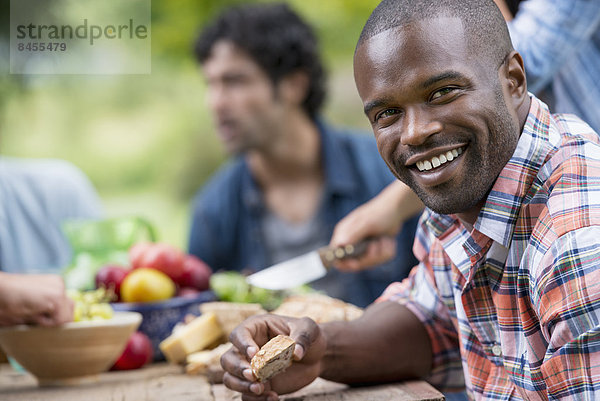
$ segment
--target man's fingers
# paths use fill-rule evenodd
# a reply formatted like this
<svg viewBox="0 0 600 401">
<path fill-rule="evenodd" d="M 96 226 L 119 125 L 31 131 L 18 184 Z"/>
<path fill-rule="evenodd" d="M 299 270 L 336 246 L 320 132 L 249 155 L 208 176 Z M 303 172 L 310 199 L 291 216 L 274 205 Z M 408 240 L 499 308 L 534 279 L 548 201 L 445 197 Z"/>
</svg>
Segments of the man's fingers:
<svg viewBox="0 0 600 401">
<path fill-rule="evenodd" d="M 270 391 L 272 392 L 267 392 L 263 393 L 261 396 L 245 395 L 247 394 L 242 395 L 242 401 L 278 401 L 279 399 L 277 393 Z"/>
<path fill-rule="evenodd" d="M 43 326 L 53 326 L 57 325 L 56 319 L 58 314 L 60 313 L 60 302 L 56 302 L 50 299 L 45 301 L 40 302 L 37 310 L 33 310 L 34 315 L 32 317 L 32 321 L 36 324 Z"/>
<path fill-rule="evenodd" d="M 371 235 L 371 231 L 362 218 L 355 218 L 355 214 L 351 216 L 343 219 L 335 226 L 333 234 L 330 241 L 330 246 L 336 247 L 359 242 Z"/>
<path fill-rule="evenodd" d="M 250 382 L 246 380 L 241 379 L 235 376 L 228 372 L 225 372 L 223 379 L 223 384 L 230 389 L 241 393 L 246 395 L 253 396 L 259 396 L 263 395 L 265 388 L 264 384 L 256 382 Z M 258 399 L 267 399 L 265 397 Z"/>
<path fill-rule="evenodd" d="M 376 264 L 379 259 L 380 255 L 380 251 L 379 240 L 374 240 L 369 243 L 366 252 L 359 257 L 354 257 L 341 260 L 335 262 L 334 265 L 338 270 L 348 272 L 354 272 L 363 270 Z"/>
<path fill-rule="evenodd" d="M 371 212 L 368 207 L 366 207 L 367 204 L 360 206 L 355 209 L 336 224 L 330 241 L 330 245 L 335 247 L 349 244 L 356 243 L 370 236 L 382 235 L 372 224 L 371 218 Z"/>
<path fill-rule="evenodd" d="M 320 330 L 317 324 L 312 320 L 308 318 L 294 319 L 289 319 L 282 317 L 273 317 L 270 319 L 258 318 L 254 319 L 258 322 L 256 326 L 252 326 L 252 317 L 247 321 L 247 325 L 239 326 L 230 334 L 230 339 L 235 348 L 225 353 L 221 359 L 221 363 L 224 369 L 240 378 L 245 377 L 243 371 L 249 367 L 248 360 L 259 350 L 259 346 L 255 340 L 262 344 L 267 342 L 269 338 L 279 334 L 289 335 L 297 343 L 294 351 L 295 359 L 298 360 L 302 359 L 304 355 L 320 334 Z M 270 335 L 264 339 L 256 337 L 262 337 L 262 331 Z M 257 331 L 257 327 L 261 327 Z"/>
<path fill-rule="evenodd" d="M 301 360 L 304 356 L 305 353 L 315 341 L 318 337 L 320 333 L 320 329 L 316 323 L 311 319 L 304 317 L 306 318 L 296 319 L 290 323 L 290 337 L 296 342 L 296 346 L 294 350 L 294 355 L 297 360 Z"/>
<path fill-rule="evenodd" d="M 233 348 L 222 355 L 220 361 L 222 366 L 225 371 L 233 375 L 242 380 L 251 381 L 255 381 L 250 369 L 250 365 L 240 353 L 237 349 Z"/>
<path fill-rule="evenodd" d="M 239 326 L 231 333 L 229 338 L 231 343 L 243 354 L 246 358 L 251 359 L 254 355 L 260 348 L 257 344 L 254 339 L 255 329 L 250 326 L 245 325 L 243 326 Z"/>
<path fill-rule="evenodd" d="M 62 303 L 58 307 L 57 311 L 54 317 L 55 321 L 57 325 L 69 322 L 73 320 L 74 314 L 74 302 L 69 298 L 65 296 Z"/>
<path fill-rule="evenodd" d="M 262 345 L 278 334 L 289 335 L 290 329 L 287 319 L 281 316 L 271 315 L 260 315 L 248 318 L 243 324 L 234 329 L 230 336 L 230 340 L 235 347 L 249 360 L 256 354 Z"/>
<path fill-rule="evenodd" d="M 389 237 L 381 237 L 376 240 L 372 240 L 368 247 L 366 252 L 361 257 L 348 259 L 336 262 L 333 266 L 342 271 L 353 272 L 363 270 L 386 262 L 394 258 L 396 254 L 396 239 Z"/>
<path fill-rule="evenodd" d="M 374 264 L 380 264 L 388 261 L 393 258 L 396 254 L 397 249 L 397 243 L 395 238 L 387 237 L 380 237 L 374 244 L 374 246 L 370 249 L 368 255 L 371 259 L 371 260 L 377 262 Z"/>
<path fill-rule="evenodd" d="M 37 325 L 49 327 L 51 326 L 55 326 L 56 324 L 54 317 L 45 314 L 41 314 L 41 315 L 36 316 L 34 320 Z"/>
</svg>

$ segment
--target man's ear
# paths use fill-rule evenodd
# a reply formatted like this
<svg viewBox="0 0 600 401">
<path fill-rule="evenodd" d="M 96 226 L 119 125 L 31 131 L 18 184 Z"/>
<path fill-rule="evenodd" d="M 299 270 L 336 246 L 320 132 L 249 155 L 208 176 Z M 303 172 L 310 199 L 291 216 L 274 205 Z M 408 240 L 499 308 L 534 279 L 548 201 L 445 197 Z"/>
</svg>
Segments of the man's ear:
<svg viewBox="0 0 600 401">
<path fill-rule="evenodd" d="M 507 58 L 502 69 L 506 85 L 506 89 L 511 100 L 512 100 L 512 104 L 515 110 L 520 110 L 526 103 L 528 109 L 529 99 L 527 89 L 527 85 L 524 64 L 521 56 L 517 51 L 513 50 L 507 57 Z"/>
<path fill-rule="evenodd" d="M 309 77 L 304 71 L 298 71 L 287 75 L 279 81 L 278 86 L 279 97 L 288 104 L 300 107 L 305 100 L 308 92 L 309 82 Z"/>
</svg>

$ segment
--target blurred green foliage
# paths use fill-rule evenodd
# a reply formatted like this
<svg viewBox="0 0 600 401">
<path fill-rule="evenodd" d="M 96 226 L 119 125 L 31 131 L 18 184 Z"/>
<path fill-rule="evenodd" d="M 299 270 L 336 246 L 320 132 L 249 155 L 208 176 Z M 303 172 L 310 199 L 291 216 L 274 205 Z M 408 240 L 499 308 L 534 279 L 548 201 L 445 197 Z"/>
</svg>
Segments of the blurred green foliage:
<svg viewBox="0 0 600 401">
<path fill-rule="evenodd" d="M 204 84 L 191 50 L 201 27 L 224 8 L 233 4 L 248 3 L 237 0 L 152 0 L 152 73 L 148 75 L 87 76 L 83 75 L 8 75 L 7 47 L 7 0 L 2 0 L 0 7 L 0 50 L 3 56 L 0 68 L 0 152 L 5 155 L 62 158 L 75 163 L 90 177 L 104 201 L 108 216 L 142 215 L 157 227 L 160 239 L 185 248 L 190 204 L 193 195 L 227 158 L 214 133 L 210 117 L 204 105 Z M 321 49 L 330 77 L 330 95 L 324 114 L 332 123 L 368 129 L 352 77 L 352 53 L 361 28 L 378 1 L 374 0 L 349 1 L 345 0 L 289 0 L 290 4 L 313 25 L 321 41 Z"/>
</svg>

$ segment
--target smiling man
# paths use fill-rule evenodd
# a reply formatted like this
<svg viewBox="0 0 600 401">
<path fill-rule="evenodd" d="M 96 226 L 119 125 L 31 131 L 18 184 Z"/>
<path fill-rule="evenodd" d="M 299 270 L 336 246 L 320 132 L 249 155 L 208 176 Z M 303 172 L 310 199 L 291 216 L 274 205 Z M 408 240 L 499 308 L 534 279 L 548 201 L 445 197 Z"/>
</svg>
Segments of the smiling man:
<svg viewBox="0 0 600 401">
<path fill-rule="evenodd" d="M 272 316 L 253 317 L 235 330 L 230 338 L 236 347 L 222 358 L 226 386 L 243 393 L 243 400 L 277 399 L 277 395 L 298 389 L 318 377 L 348 383 L 371 383 L 422 377 L 443 390 L 466 388 L 471 397 L 480 400 L 515 399 L 597 399 L 600 394 L 600 242 L 600 149 L 595 131 L 573 115 L 551 115 L 546 105 L 528 93 L 522 59 L 512 47 L 504 20 L 492 0 L 460 1 L 384 0 L 368 19 L 355 52 L 355 79 L 381 155 L 392 172 L 416 192 L 428 208 L 421 219 L 414 248 L 420 262 L 408 279 L 391 285 L 375 305 L 356 321 L 318 325 L 311 321 Z M 289 334 L 297 343 L 293 367 L 266 383 L 257 383 L 249 372 L 248 361 L 271 336 Z"/>
<path fill-rule="evenodd" d="M 520 56 L 511 54 L 510 42 L 507 38 L 494 49 L 472 49 L 486 45 L 470 39 L 476 35 L 464 29 L 457 17 L 438 16 L 435 25 L 428 20 L 410 22 L 411 29 L 399 37 L 397 30 L 389 29 L 377 34 L 367 31 L 362 36 L 372 35 L 367 46 L 359 46 L 356 56 L 355 73 L 358 91 L 364 103 L 365 113 L 372 125 L 380 153 L 392 172 L 415 191 L 428 207 L 439 213 L 474 213 L 473 217 L 464 219 L 471 223 L 496 178 L 511 156 L 518 140 L 520 123 L 515 117 L 525 120 L 529 106 L 529 99 L 525 96 L 512 100 L 513 115 L 509 111 L 498 76 L 498 69 L 514 69 L 520 67 Z M 397 56 L 410 53 L 412 57 Z"/>
</svg>

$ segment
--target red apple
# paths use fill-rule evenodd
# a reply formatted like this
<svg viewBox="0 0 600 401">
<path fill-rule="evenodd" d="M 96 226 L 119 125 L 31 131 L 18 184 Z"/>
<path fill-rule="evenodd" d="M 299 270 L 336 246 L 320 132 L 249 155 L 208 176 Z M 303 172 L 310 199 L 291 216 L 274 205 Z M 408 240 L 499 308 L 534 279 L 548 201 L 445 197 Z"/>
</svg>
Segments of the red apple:
<svg viewBox="0 0 600 401">
<path fill-rule="evenodd" d="M 136 266 L 141 259 L 143 254 L 150 248 L 155 244 L 151 242 L 143 241 L 144 242 L 139 242 L 133 245 L 129 250 L 129 256 L 130 262 L 132 266 Z"/>
<path fill-rule="evenodd" d="M 198 258 L 192 255 L 186 255 L 183 264 L 183 271 L 179 280 L 178 283 L 181 287 L 190 287 L 198 290 L 199 291 L 206 291 L 209 287 L 209 281 L 212 271 L 208 265 Z"/>
<path fill-rule="evenodd" d="M 134 269 L 143 267 L 156 269 L 164 273 L 174 281 L 178 283 L 183 272 L 184 253 L 169 244 L 161 243 L 138 243 L 131 248 L 129 252 L 130 260 L 131 264 Z"/>
<path fill-rule="evenodd" d="M 138 369 L 153 360 L 153 348 L 150 339 L 144 334 L 138 331 L 136 331 L 131 335 L 123 352 L 111 369 L 114 370 L 123 370 Z"/>
<path fill-rule="evenodd" d="M 190 298 L 195 298 L 201 291 L 191 287 L 181 287 L 177 292 L 177 296 L 181 297 Z"/>
<path fill-rule="evenodd" d="M 120 289 L 122 281 L 129 272 L 129 270 L 124 267 L 117 265 L 106 265 L 99 269 L 96 274 L 95 278 L 95 282 L 96 288 L 104 287 L 104 288 L 113 290 L 116 297 L 116 301 L 120 301 Z"/>
</svg>

